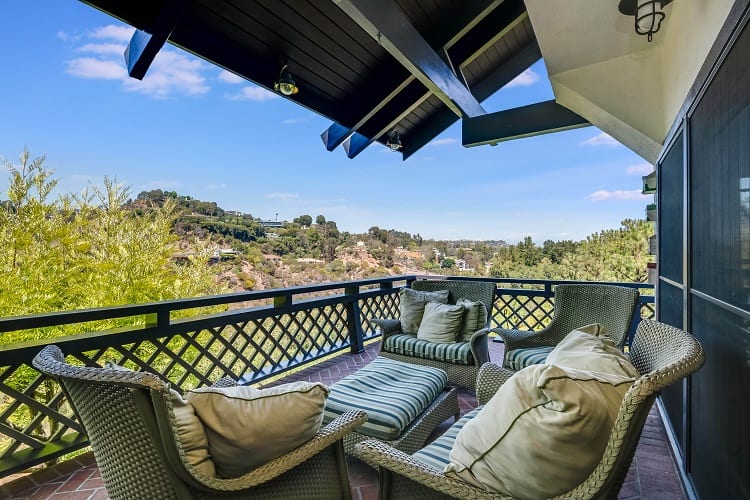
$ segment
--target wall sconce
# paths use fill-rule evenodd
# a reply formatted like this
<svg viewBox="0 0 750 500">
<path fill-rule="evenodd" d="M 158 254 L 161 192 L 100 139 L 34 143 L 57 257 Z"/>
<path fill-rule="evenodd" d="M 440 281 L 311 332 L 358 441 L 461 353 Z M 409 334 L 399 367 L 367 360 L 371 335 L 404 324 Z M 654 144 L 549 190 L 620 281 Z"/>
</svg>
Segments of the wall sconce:
<svg viewBox="0 0 750 500">
<path fill-rule="evenodd" d="M 647 35 L 648 41 L 651 42 L 654 33 L 659 31 L 661 23 L 665 18 L 665 14 L 662 9 L 673 0 L 621 0 L 618 7 L 619 11 L 625 15 L 634 16 L 636 33 L 642 35 Z"/>
<path fill-rule="evenodd" d="M 402 148 L 402 145 L 399 132 L 395 129 L 389 133 L 386 145 L 388 147 L 393 151 L 397 151 Z"/>
<path fill-rule="evenodd" d="M 290 96 L 296 94 L 299 90 L 292 78 L 291 74 L 288 69 L 288 65 L 284 65 L 280 72 L 279 79 L 274 85 L 274 90 L 279 92 L 286 96 Z"/>
</svg>

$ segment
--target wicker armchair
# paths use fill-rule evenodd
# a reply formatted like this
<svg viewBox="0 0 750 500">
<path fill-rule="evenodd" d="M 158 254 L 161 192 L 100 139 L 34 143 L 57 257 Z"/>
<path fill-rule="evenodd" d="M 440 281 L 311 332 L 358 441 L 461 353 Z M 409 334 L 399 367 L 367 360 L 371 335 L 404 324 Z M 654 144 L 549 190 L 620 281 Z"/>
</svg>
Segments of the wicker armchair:
<svg viewBox="0 0 750 500">
<path fill-rule="evenodd" d="M 425 354 L 421 357 L 392 352 L 390 344 L 388 339 L 396 335 L 407 335 L 402 333 L 400 319 L 377 319 L 372 322 L 382 329 L 382 338 L 380 355 L 386 357 L 409 363 L 436 367 L 446 371 L 449 383 L 460 386 L 473 389 L 476 383 L 476 378 L 479 367 L 489 361 L 488 337 L 489 329 L 484 328 L 474 333 L 468 343 L 469 350 L 468 357 L 469 364 L 451 362 L 433 358 L 429 356 L 430 349 L 425 349 Z M 441 290 L 449 290 L 448 302 L 454 305 L 460 298 L 482 302 L 488 311 L 488 324 L 492 314 L 496 288 L 495 283 L 489 282 L 454 280 L 417 280 L 410 285 L 413 290 L 430 292 Z"/>
<path fill-rule="evenodd" d="M 59 381 L 86 430 L 109 496 L 114 499 L 263 498 L 351 498 L 350 486 L 341 439 L 367 420 L 364 412 L 348 412 L 324 427 L 311 439 L 299 447 L 240 477 L 225 479 L 203 476 L 187 463 L 184 451 L 175 436 L 174 415 L 169 397 L 169 384 L 151 373 L 103 368 L 76 366 L 66 363 L 62 351 L 55 345 L 46 346 L 34 359 L 32 364 L 41 372 Z M 223 378 L 217 385 L 225 386 L 235 384 Z"/>
<path fill-rule="evenodd" d="M 621 348 L 627 340 L 627 336 L 638 301 L 639 293 L 636 289 L 610 285 L 586 284 L 561 284 L 556 287 L 553 318 L 549 325 L 540 331 L 511 330 L 498 328 L 492 330 L 502 337 L 505 344 L 503 367 L 513 370 L 519 370 L 532 364 L 542 363 L 551 350 L 572 330 L 594 323 L 601 324 L 610 338 Z"/>
<path fill-rule="evenodd" d="M 632 363 L 641 374 L 629 389 L 620 405 L 618 414 L 602 459 L 587 479 L 575 488 L 557 497 L 563 499 L 616 498 L 630 466 L 645 422 L 654 401 L 660 390 L 688 376 L 700 368 L 704 361 L 704 353 L 699 342 L 690 334 L 665 324 L 646 319 L 639 324 L 630 353 Z M 371 465 L 380 467 L 380 498 L 429 499 L 442 498 L 498 499 L 507 497 L 481 489 L 459 479 L 447 476 L 438 470 L 377 440 L 368 440 L 356 446 L 356 454 Z M 492 395 L 513 373 L 488 362 L 480 371 L 477 386 L 477 395 L 480 405 L 486 403 Z"/>
</svg>

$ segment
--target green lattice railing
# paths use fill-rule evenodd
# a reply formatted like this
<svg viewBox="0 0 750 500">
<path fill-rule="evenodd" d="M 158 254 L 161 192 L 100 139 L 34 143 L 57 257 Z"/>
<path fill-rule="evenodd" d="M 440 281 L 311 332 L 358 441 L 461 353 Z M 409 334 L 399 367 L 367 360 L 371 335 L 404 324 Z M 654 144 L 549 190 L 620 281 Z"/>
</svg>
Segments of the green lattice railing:
<svg viewBox="0 0 750 500">
<path fill-rule="evenodd" d="M 0 319 L 0 333 L 23 330 L 35 331 L 67 325 L 115 319 L 132 319 L 135 326 L 54 339 L 71 361 L 90 366 L 100 366 L 109 361 L 131 368 L 155 372 L 183 390 L 207 385 L 226 375 L 245 383 L 257 383 L 284 376 L 294 369 L 301 369 L 327 356 L 361 351 L 363 342 L 379 335 L 371 325 L 373 318 L 399 317 L 398 290 L 419 277 L 410 275 L 326 284 L 136 305 Z M 87 445 L 87 439 L 71 408 L 57 384 L 30 367 L 32 358 L 48 340 L 0 346 L 0 477 L 58 457 Z M 551 318 L 553 303 L 553 286 L 560 282 L 525 280 L 485 280 L 499 283 L 491 324 L 508 328 L 539 329 Z M 212 314 L 175 319 L 180 311 L 219 306 L 226 307 L 242 307 Z M 650 308 L 645 317 L 653 315 L 653 296 L 644 296 L 641 307 Z M 650 285 L 624 284 L 648 290 Z"/>
</svg>

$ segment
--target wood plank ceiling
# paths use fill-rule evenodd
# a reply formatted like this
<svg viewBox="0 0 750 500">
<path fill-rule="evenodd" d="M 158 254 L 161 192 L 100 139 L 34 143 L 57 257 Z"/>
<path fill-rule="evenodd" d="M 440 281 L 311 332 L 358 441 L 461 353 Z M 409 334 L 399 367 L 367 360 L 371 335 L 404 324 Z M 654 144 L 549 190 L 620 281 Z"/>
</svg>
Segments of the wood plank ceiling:
<svg viewBox="0 0 750 500">
<path fill-rule="evenodd" d="M 403 159 L 408 158 L 461 117 L 452 102 L 458 96 L 436 91 L 424 83 L 425 73 L 456 81 L 469 89 L 468 98 L 481 102 L 510 81 L 542 56 L 522 0 L 186 0 L 84 0 L 89 4 L 156 38 L 161 36 L 169 42 L 272 91 L 283 65 L 287 65 L 300 92 L 288 98 L 332 120 L 331 127 L 322 134 L 325 146 L 332 150 L 343 143 L 348 155 L 352 158 L 374 141 L 385 144 L 391 130 L 397 130 L 401 135 Z M 420 60 L 422 39 L 431 51 L 432 61 Z M 404 38 L 400 34 L 415 31 L 417 35 Z M 411 55 L 413 64 L 403 63 Z M 435 66 L 434 54 L 441 58 Z"/>
</svg>

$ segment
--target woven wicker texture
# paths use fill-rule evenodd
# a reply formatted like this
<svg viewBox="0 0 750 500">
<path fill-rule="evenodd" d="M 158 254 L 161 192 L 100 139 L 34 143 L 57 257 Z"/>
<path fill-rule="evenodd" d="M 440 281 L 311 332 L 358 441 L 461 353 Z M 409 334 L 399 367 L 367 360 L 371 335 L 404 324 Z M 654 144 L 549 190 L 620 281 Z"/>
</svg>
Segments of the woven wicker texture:
<svg viewBox="0 0 750 500">
<path fill-rule="evenodd" d="M 197 498 L 350 498 L 351 494 L 343 448 L 342 439 L 367 420 L 364 412 L 347 412 L 320 430 L 313 438 L 297 448 L 240 477 L 229 479 L 200 476 L 187 462 L 184 451 L 175 436 L 174 415 L 168 395 L 168 384 L 154 375 L 142 372 L 75 366 L 66 363 L 63 354 L 57 346 L 47 346 L 34 358 L 33 363 L 38 370 L 59 381 L 73 405 L 88 435 L 109 496 L 114 499 L 148 498 L 152 499 Z M 216 384 L 224 386 L 231 385 L 231 381 L 223 379 Z M 166 423 L 156 418 L 157 414 L 167 414 Z"/>
<path fill-rule="evenodd" d="M 508 359 L 512 350 L 545 346 L 555 346 L 570 332 L 587 324 L 598 323 L 602 325 L 610 338 L 621 348 L 625 343 L 639 295 L 638 289 L 609 285 L 586 284 L 560 284 L 555 289 L 555 296 L 553 318 L 548 326 L 537 332 L 501 329 L 497 328 L 492 330 L 501 336 L 505 344 L 505 358 L 502 366 L 511 368 Z M 515 366 L 519 369 L 524 367 Z"/>
<path fill-rule="evenodd" d="M 694 337 L 681 330 L 653 320 L 644 319 L 639 325 L 630 352 L 632 362 L 641 375 L 627 392 L 622 402 L 606 448 L 600 462 L 588 478 L 576 488 L 557 497 L 563 499 L 616 498 L 632 460 L 645 421 L 653 402 L 659 391 L 693 373 L 701 367 L 705 359 L 702 347 Z M 370 464 L 381 468 L 381 498 L 402 498 L 407 499 L 436 498 L 495 499 L 507 497 L 485 491 L 458 479 L 448 477 L 414 457 L 401 452 L 378 440 L 368 440 L 356 446 L 355 454 Z M 482 368 L 478 384 L 497 385 L 507 379 L 508 371 L 488 365 Z M 478 387 L 476 392 L 485 398 L 491 388 Z"/>
<path fill-rule="evenodd" d="M 447 362 L 390 353 L 383 349 L 389 335 L 401 333 L 399 319 L 375 319 L 372 323 L 380 327 L 383 337 L 380 355 L 401 361 L 444 369 L 448 375 L 449 383 L 471 389 L 475 387 L 478 369 L 484 363 L 490 361 L 487 336 L 489 329 L 483 329 L 478 331 L 471 337 L 470 342 L 474 365 L 459 365 Z M 449 290 L 449 296 L 448 302 L 454 304 L 461 298 L 482 302 L 488 310 L 488 316 L 492 314 L 495 297 L 496 287 L 495 283 L 476 281 L 446 280 L 417 280 L 411 284 L 411 288 L 420 291 L 426 291 Z"/>
</svg>

